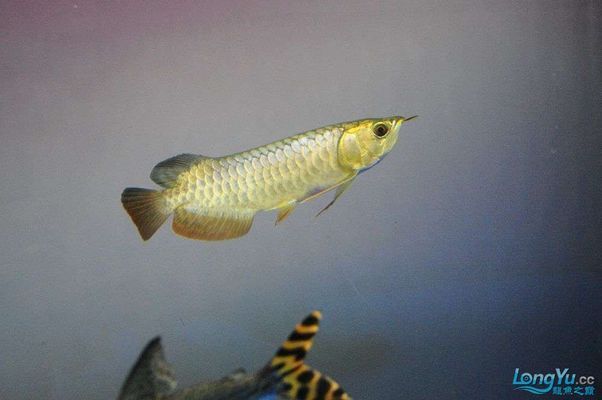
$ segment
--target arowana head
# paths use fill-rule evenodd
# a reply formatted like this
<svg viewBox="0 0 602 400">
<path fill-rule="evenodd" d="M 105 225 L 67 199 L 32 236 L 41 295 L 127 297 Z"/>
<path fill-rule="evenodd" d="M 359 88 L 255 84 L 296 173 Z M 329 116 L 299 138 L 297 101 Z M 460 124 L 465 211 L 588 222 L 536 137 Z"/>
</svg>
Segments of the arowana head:
<svg viewBox="0 0 602 400">
<path fill-rule="evenodd" d="M 384 118 L 359 120 L 343 124 L 343 132 L 339 141 L 338 152 L 338 157 L 339 161 L 344 167 L 359 171 L 369 168 L 382 159 L 394 146 L 397 141 L 399 129 L 403 123 L 417 117 L 418 116 L 414 116 L 407 118 L 400 116 L 395 116 Z"/>
</svg>

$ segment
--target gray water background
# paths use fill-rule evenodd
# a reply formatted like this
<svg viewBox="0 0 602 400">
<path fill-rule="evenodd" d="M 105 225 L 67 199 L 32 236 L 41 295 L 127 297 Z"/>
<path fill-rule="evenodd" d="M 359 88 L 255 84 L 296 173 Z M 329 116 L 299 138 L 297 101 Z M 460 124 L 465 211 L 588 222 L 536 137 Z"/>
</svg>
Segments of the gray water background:
<svg viewBox="0 0 602 400">
<path fill-rule="evenodd" d="M 315 308 L 324 311 L 324 322 L 308 362 L 337 379 L 356 399 L 521 398 L 510 386 L 514 370 L 542 372 L 565 367 L 578 374 L 595 374 L 602 383 L 600 209 L 601 2 L 595 1 L 547 1 L 280 2 L 276 1 L 205 2 L 1 1 L 0 11 L 0 399 L 114 399 L 124 377 L 147 340 L 160 333 L 181 385 L 219 377 L 238 367 L 260 368 L 299 319 Z M 206 244 L 176 237 L 167 226 L 144 244 L 120 204 L 120 193 L 125 186 L 154 187 L 148 176 L 155 163 L 184 151 L 219 157 L 330 123 L 396 114 L 421 116 L 403 127 L 398 145 L 385 161 L 358 178 L 353 187 L 323 216 L 312 218 L 330 199 L 325 197 L 298 208 L 284 224 L 274 227 L 275 214 L 259 213 L 250 234 L 239 240 Z"/>
</svg>

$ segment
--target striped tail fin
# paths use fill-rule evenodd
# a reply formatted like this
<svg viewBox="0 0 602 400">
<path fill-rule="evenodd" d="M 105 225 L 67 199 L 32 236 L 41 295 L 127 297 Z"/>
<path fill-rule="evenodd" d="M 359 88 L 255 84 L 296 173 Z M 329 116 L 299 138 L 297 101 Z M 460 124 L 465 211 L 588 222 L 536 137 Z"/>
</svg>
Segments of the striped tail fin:
<svg viewBox="0 0 602 400">
<path fill-rule="evenodd" d="M 305 364 L 303 360 L 313 344 L 313 338 L 318 331 L 321 318 L 321 312 L 314 311 L 298 324 L 288 338 L 282 345 L 270 362 L 269 367 L 274 375 L 279 379 L 278 394 L 293 400 L 351 400 L 349 396 L 337 382 Z"/>
</svg>

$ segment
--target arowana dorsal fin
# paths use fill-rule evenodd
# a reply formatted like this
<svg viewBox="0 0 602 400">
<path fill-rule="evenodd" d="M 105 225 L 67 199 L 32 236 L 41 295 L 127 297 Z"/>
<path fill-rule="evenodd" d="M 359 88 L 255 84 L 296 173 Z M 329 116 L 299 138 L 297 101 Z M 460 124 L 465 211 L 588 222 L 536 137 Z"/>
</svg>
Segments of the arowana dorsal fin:
<svg viewBox="0 0 602 400">
<path fill-rule="evenodd" d="M 280 379 L 277 391 L 280 396 L 294 400 L 351 400 L 349 396 L 337 382 L 305 364 L 303 360 L 313 344 L 313 338 L 318 331 L 321 313 L 315 310 L 301 322 L 289 336 L 269 363 L 272 373 Z"/>
<path fill-rule="evenodd" d="M 161 396 L 170 394 L 175 388 L 177 383 L 172 370 L 170 366 L 165 359 L 159 336 L 150 341 L 140 355 L 137 361 L 131 370 L 119 394 L 118 400 L 154 400 Z"/>
<path fill-rule="evenodd" d="M 190 169 L 190 167 L 199 162 L 199 161 L 209 157 L 199 155 L 183 153 L 165 160 L 156 165 L 151 172 L 150 178 L 157 184 L 166 188 L 169 188 L 174 186 L 180 174 Z"/>
</svg>

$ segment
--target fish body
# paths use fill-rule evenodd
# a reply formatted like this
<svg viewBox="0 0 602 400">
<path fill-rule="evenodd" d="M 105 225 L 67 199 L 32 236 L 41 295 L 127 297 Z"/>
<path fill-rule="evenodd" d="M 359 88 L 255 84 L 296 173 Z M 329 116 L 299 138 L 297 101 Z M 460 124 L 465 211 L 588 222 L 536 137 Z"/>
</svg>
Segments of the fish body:
<svg viewBox="0 0 602 400">
<path fill-rule="evenodd" d="M 349 396 L 337 382 L 305 364 L 304 358 L 313 345 L 313 338 L 318 331 L 321 314 L 315 310 L 298 324 L 270 361 L 256 373 L 250 374 L 241 369 L 228 376 L 212 382 L 198 384 L 176 391 L 177 383 L 171 368 L 165 359 L 160 338 L 153 339 L 142 352 L 123 385 L 117 400 L 256 400 L 268 398 L 276 398 L 280 400 L 351 400 Z"/>
<path fill-rule="evenodd" d="M 246 151 L 222 157 L 208 157 L 191 154 L 181 154 L 157 164 L 151 173 L 151 180 L 165 188 L 161 191 L 135 188 L 126 188 L 122 194 L 122 203 L 136 225 L 143 239 L 149 239 L 170 214 L 174 214 L 173 229 L 176 233 L 189 238 L 204 240 L 219 240 L 235 238 L 246 234 L 250 228 L 255 214 L 259 211 L 278 210 L 277 222 L 284 220 L 297 205 L 336 188 L 335 200 L 348 188 L 358 173 L 374 165 L 391 150 L 397 141 L 399 129 L 404 122 L 412 118 L 396 117 L 359 120 L 332 125 L 303 133 Z"/>
</svg>

